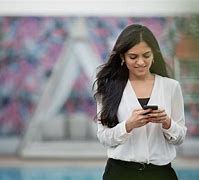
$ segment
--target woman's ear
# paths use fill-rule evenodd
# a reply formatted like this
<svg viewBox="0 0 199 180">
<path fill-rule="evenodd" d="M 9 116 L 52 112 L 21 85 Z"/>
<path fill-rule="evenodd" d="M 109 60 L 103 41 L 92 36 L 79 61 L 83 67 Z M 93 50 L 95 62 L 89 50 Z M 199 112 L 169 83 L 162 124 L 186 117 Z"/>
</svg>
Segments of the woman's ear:
<svg viewBox="0 0 199 180">
<path fill-rule="evenodd" d="M 121 66 L 123 66 L 124 62 L 125 64 L 124 55 L 122 54 L 120 54 L 121 62 Z"/>
<path fill-rule="evenodd" d="M 123 62 L 124 60 L 124 55 L 122 54 L 120 54 L 120 57 Z"/>
</svg>

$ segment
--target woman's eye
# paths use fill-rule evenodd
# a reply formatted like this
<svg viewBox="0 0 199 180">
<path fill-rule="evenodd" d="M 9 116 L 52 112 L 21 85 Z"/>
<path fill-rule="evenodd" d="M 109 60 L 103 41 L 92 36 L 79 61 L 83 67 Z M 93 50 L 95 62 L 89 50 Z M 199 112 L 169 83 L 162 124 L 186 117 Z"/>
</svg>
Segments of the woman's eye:
<svg viewBox="0 0 199 180">
<path fill-rule="evenodd" d="M 150 58 L 151 54 L 146 54 L 142 56 L 145 58 Z"/>
<path fill-rule="evenodd" d="M 144 58 L 149 58 L 151 56 L 149 55 L 145 55 Z"/>
<path fill-rule="evenodd" d="M 133 60 L 137 58 L 135 57 L 128 57 Z"/>
</svg>

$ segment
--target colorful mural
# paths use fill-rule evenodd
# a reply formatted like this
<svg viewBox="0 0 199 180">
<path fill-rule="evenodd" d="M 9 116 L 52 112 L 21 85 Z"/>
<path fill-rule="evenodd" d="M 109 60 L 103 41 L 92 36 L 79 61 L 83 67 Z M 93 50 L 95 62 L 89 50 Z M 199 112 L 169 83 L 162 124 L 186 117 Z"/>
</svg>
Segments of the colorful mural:
<svg viewBox="0 0 199 180">
<path fill-rule="evenodd" d="M 4 136 L 21 135 L 24 131 L 32 117 L 45 86 L 61 53 L 64 44 L 67 40 L 70 34 L 71 29 L 78 32 L 78 29 L 73 29 L 73 24 L 79 17 L 0 17 L 0 136 Z M 174 58 L 176 55 L 176 47 L 180 41 L 181 35 L 188 26 L 181 23 L 190 18 L 177 18 L 173 17 L 161 18 L 143 18 L 121 17 L 86 17 L 84 20 L 88 34 L 88 40 L 92 47 L 94 52 L 98 54 L 101 58 L 101 62 L 105 61 L 119 32 L 127 25 L 133 23 L 140 23 L 146 25 L 152 30 L 159 41 L 164 56 L 172 71 L 174 66 Z M 79 111 L 87 113 L 92 119 L 95 114 L 95 103 L 87 86 L 88 80 L 81 70 L 78 77 L 74 83 L 73 90 L 64 105 L 60 111 L 66 114 L 75 113 Z M 191 113 L 187 122 L 194 122 L 194 124 L 199 124 L 199 117 L 197 113 L 192 114 L 190 109 L 198 109 L 198 104 L 186 104 L 186 113 Z M 193 132 L 191 128 L 188 132 L 190 136 L 199 136 L 199 127 Z M 192 123 L 188 123 L 192 128 Z"/>
</svg>

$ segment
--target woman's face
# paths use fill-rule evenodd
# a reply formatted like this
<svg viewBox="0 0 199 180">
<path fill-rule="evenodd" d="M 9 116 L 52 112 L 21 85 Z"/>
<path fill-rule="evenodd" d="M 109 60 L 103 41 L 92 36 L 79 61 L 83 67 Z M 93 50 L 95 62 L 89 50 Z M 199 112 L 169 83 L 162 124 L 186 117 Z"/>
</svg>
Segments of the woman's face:
<svg viewBox="0 0 199 180">
<path fill-rule="evenodd" d="M 152 49 L 144 42 L 139 42 L 141 43 L 137 44 L 131 48 L 125 53 L 123 57 L 127 67 L 129 70 L 130 75 L 132 75 L 136 77 L 142 77 L 146 76 L 150 74 L 150 70 L 149 70 L 151 66 L 153 60 L 153 56 Z"/>
</svg>

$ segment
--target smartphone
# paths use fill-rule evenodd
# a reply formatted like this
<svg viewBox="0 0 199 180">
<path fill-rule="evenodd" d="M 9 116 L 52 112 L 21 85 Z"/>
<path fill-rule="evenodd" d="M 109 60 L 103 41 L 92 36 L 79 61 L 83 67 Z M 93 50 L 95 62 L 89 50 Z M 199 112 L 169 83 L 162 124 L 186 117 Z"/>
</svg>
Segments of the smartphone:
<svg viewBox="0 0 199 180">
<path fill-rule="evenodd" d="M 143 109 L 145 110 L 148 109 L 157 110 L 158 108 L 158 106 L 156 105 L 144 105 Z"/>
</svg>

